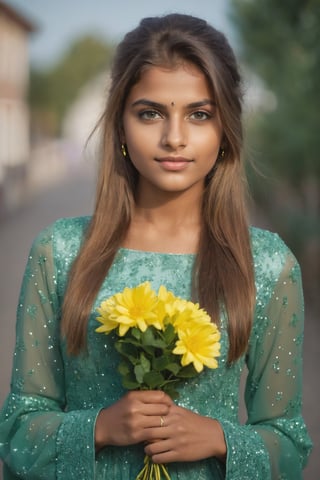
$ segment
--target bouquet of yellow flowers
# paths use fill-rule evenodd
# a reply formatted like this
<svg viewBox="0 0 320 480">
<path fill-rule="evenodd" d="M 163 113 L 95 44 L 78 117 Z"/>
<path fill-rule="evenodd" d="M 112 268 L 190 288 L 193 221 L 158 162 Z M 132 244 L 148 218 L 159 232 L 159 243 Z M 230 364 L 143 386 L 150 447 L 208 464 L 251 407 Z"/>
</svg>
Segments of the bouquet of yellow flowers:
<svg viewBox="0 0 320 480">
<path fill-rule="evenodd" d="M 157 294 L 151 287 L 150 282 L 145 282 L 133 288 L 125 288 L 122 293 L 117 293 L 103 302 L 97 310 L 100 315 L 96 319 L 102 324 L 95 331 L 108 334 L 112 331 L 116 331 L 118 338 L 115 343 L 115 347 L 122 357 L 118 369 L 122 377 L 123 386 L 130 390 L 137 389 L 141 390 L 160 389 L 164 391 L 174 399 L 178 397 L 177 385 L 185 379 L 194 377 L 202 371 L 205 366 L 209 368 L 217 368 L 218 363 L 216 358 L 220 355 L 220 332 L 207 313 L 196 303 L 179 298 L 161 285 Z M 138 476 L 136 480 L 161 480 L 161 473 L 167 480 L 171 480 L 166 469 L 163 465 L 156 465 L 146 456 L 144 467 Z"/>
</svg>

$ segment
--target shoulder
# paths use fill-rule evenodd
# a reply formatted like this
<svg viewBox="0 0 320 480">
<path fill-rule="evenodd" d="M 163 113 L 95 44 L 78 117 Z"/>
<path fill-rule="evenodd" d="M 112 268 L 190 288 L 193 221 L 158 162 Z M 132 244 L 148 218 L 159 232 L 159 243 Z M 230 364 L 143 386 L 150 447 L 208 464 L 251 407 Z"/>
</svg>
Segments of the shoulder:
<svg viewBox="0 0 320 480">
<path fill-rule="evenodd" d="M 294 267 L 299 268 L 297 261 L 295 257 L 290 249 L 277 233 L 255 227 L 251 227 L 250 232 L 253 260 L 256 279 L 259 283 L 267 281 L 276 282 L 279 278 L 282 272 L 287 269 L 291 270 Z"/>
<path fill-rule="evenodd" d="M 274 253 L 274 250 L 283 251 L 283 253 L 287 253 L 289 249 L 277 233 L 268 230 L 255 227 L 251 225 L 250 230 L 250 235 L 253 253 L 254 254 L 260 254 L 261 252 L 270 253 Z"/>
<path fill-rule="evenodd" d="M 38 249 L 42 247 L 50 246 L 55 250 L 66 253 L 68 250 L 76 251 L 80 248 L 81 243 L 91 219 L 91 216 L 82 216 L 80 217 L 60 218 L 45 228 L 38 234 L 33 243 L 33 249 Z"/>
<path fill-rule="evenodd" d="M 90 216 L 81 216 L 79 217 L 61 218 L 57 220 L 53 223 L 51 227 L 55 242 L 69 242 L 67 243 L 73 242 L 80 244 L 86 232 L 90 222 L 91 218 Z"/>
</svg>

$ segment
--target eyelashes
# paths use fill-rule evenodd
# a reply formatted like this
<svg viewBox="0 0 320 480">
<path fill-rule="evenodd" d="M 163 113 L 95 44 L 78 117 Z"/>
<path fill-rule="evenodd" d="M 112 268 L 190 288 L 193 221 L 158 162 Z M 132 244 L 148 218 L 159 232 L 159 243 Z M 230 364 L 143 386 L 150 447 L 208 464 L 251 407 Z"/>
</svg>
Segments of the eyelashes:
<svg viewBox="0 0 320 480">
<path fill-rule="evenodd" d="M 138 117 L 143 120 L 148 120 L 152 121 L 153 120 L 157 120 L 163 117 L 160 112 L 157 111 L 152 109 L 145 109 L 143 110 L 138 112 Z"/>
<path fill-rule="evenodd" d="M 150 122 L 166 118 L 166 115 L 154 109 L 143 109 L 137 113 L 138 118 L 142 120 Z M 197 122 L 201 122 L 212 119 L 214 115 L 210 112 L 203 110 L 197 110 L 191 112 L 186 115 L 186 119 Z"/>
<path fill-rule="evenodd" d="M 206 111 L 204 111 L 198 110 L 200 111 L 193 112 L 189 117 L 195 120 L 201 121 L 208 120 L 212 118 L 213 118 L 213 114 Z"/>
</svg>

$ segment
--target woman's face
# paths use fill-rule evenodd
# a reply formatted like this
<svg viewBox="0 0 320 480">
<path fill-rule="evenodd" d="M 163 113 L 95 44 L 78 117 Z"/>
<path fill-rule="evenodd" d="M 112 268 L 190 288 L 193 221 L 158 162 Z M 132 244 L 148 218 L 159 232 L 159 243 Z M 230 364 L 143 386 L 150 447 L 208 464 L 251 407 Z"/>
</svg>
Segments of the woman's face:
<svg viewBox="0 0 320 480">
<path fill-rule="evenodd" d="M 213 96 L 205 76 L 194 64 L 184 63 L 173 69 L 161 67 L 150 67 L 143 72 L 139 81 L 132 88 L 126 102 L 123 117 L 123 141 L 126 145 L 131 161 L 139 173 L 139 180 L 138 189 L 139 193 L 154 194 L 158 192 L 182 192 L 188 190 L 197 194 L 203 191 L 206 176 L 214 165 L 218 156 L 222 135 L 222 127 Z"/>
</svg>

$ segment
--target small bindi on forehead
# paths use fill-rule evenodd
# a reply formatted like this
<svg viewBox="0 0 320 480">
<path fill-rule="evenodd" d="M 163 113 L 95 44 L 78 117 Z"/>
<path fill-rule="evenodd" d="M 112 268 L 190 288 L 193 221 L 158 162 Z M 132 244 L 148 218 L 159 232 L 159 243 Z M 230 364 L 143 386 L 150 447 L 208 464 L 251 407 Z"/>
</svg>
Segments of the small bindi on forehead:
<svg viewBox="0 0 320 480">
<path fill-rule="evenodd" d="M 175 106 L 175 102 L 173 100 L 171 103 L 171 107 L 174 107 Z"/>
</svg>

